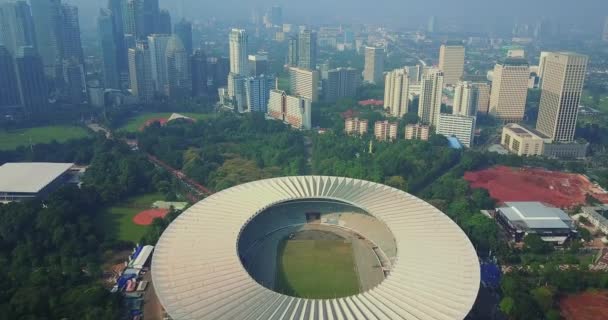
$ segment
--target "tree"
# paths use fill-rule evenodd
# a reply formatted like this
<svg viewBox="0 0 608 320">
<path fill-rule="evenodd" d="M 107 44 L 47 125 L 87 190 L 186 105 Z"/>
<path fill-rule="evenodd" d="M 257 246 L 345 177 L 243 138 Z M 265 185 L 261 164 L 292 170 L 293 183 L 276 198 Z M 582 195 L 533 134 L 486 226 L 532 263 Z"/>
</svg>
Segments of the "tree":
<svg viewBox="0 0 608 320">
<path fill-rule="evenodd" d="M 524 239 L 525 249 L 532 253 L 537 254 L 546 254 L 553 251 L 553 246 L 546 242 L 542 240 L 540 236 L 536 234 L 528 234 Z"/>
<path fill-rule="evenodd" d="M 386 185 L 402 190 L 407 190 L 407 183 L 405 179 L 401 176 L 391 176 L 386 179 L 385 182 Z"/>
<path fill-rule="evenodd" d="M 509 297 L 505 297 L 500 301 L 499 306 L 500 310 L 507 315 L 510 316 L 513 314 L 515 302 L 514 302 L 513 298 Z"/>
<path fill-rule="evenodd" d="M 539 287 L 531 290 L 531 294 L 535 301 L 545 313 L 551 310 L 553 306 L 553 301 L 555 293 L 555 289 L 550 287 L 542 286 L 544 287 Z"/>
</svg>

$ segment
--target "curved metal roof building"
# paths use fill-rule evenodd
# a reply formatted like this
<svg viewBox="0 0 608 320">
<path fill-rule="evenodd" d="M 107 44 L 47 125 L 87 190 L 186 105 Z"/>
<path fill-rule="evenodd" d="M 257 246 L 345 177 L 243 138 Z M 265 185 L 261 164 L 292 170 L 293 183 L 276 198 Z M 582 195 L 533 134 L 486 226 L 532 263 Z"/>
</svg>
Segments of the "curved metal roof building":
<svg viewBox="0 0 608 320">
<path fill-rule="evenodd" d="M 179 216 L 166 230 L 157 244 L 152 263 L 152 277 L 156 292 L 163 306 L 173 319 L 392 319 L 463 319 L 469 312 L 477 296 L 480 280 L 479 264 L 475 250 L 464 232 L 447 216 L 426 202 L 399 190 L 376 183 L 339 177 L 303 176 L 269 179 L 243 184 L 215 194 L 201 201 Z M 324 199 L 342 201 L 365 210 L 387 225 L 394 236 L 397 250 L 390 274 L 378 285 L 372 289 L 350 297 L 322 300 L 306 299 L 283 295 L 259 285 L 248 273 L 239 260 L 237 242 L 242 228 L 257 214 L 274 205 L 298 199 Z"/>
</svg>

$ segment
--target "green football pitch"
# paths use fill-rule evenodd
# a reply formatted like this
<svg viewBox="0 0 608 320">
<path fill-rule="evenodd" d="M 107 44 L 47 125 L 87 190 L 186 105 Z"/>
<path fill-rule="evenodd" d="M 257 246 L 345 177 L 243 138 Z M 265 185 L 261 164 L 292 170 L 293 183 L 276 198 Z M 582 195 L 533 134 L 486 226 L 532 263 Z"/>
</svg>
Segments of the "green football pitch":
<svg viewBox="0 0 608 320">
<path fill-rule="evenodd" d="M 351 244 L 343 241 L 329 240 L 286 240 L 280 245 L 278 253 L 276 291 L 292 296 L 307 298 L 322 299 L 341 297 L 353 295 L 359 293 L 359 283 L 354 261 L 353 250 Z"/>
</svg>

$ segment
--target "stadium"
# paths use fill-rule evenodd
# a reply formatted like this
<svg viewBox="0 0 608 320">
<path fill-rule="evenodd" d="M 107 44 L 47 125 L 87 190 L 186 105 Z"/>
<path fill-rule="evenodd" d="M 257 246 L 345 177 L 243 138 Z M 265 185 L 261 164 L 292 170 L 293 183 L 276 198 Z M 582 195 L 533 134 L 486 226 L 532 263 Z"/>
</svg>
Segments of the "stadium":
<svg viewBox="0 0 608 320">
<path fill-rule="evenodd" d="M 162 235 L 156 247 L 152 263 L 152 276 L 155 289 L 161 303 L 172 319 L 462 319 L 466 317 L 476 299 L 480 282 L 480 267 L 474 248 L 465 234 L 450 218 L 429 204 L 407 193 L 380 184 L 359 180 L 335 177 L 307 176 L 269 179 L 248 183 L 219 192 L 194 205 L 175 220 Z"/>
</svg>

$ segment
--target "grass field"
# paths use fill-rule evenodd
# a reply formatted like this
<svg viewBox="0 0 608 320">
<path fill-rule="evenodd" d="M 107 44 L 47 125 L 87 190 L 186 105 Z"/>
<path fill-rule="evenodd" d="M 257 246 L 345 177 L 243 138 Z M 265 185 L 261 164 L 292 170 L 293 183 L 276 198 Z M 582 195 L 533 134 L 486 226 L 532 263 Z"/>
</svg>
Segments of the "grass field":
<svg viewBox="0 0 608 320">
<path fill-rule="evenodd" d="M 116 239 L 135 242 L 139 241 L 146 231 L 148 226 L 137 225 L 132 221 L 134 216 L 142 211 L 150 208 L 153 202 L 160 200 L 164 200 L 164 196 L 161 194 L 152 193 L 128 199 L 128 200 L 106 209 L 102 217 L 101 224 L 105 232 Z"/>
<path fill-rule="evenodd" d="M 170 117 L 172 113 L 145 113 L 137 116 L 131 119 L 124 125 L 117 130 L 121 131 L 132 132 L 136 132 L 148 121 L 154 119 L 166 119 Z M 209 119 L 215 116 L 214 114 L 192 113 L 179 113 L 178 113 L 191 118 L 198 120 L 204 120 Z"/>
<path fill-rule="evenodd" d="M 351 244 L 343 241 L 329 240 L 287 240 L 282 243 L 278 251 L 276 291 L 289 295 L 299 297 L 320 299 L 349 296 L 359 293 L 359 283 L 357 274 L 355 270 L 355 264 Z"/>
<path fill-rule="evenodd" d="M 40 127 L 8 131 L 0 129 L 0 150 L 11 150 L 21 146 L 26 146 L 31 143 L 35 144 L 40 143 L 48 143 L 54 140 L 58 142 L 64 142 L 68 140 L 86 137 L 89 135 L 87 130 L 83 128 L 75 126 L 47 126 L 45 127 Z"/>
</svg>

